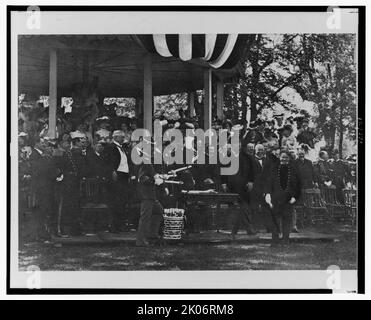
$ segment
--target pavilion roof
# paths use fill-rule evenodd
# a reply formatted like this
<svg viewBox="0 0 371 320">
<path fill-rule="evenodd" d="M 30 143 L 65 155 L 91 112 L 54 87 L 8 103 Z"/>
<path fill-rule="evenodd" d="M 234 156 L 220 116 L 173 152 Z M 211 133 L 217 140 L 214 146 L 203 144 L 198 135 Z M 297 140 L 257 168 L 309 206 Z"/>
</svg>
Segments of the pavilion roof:
<svg viewBox="0 0 371 320">
<path fill-rule="evenodd" d="M 185 62 L 176 55 L 168 56 L 163 56 L 148 49 L 148 42 L 144 46 L 143 36 L 121 35 L 20 35 L 18 39 L 19 93 L 26 93 L 38 95 L 43 94 L 48 95 L 49 87 L 49 49 L 57 49 L 58 59 L 58 69 L 57 79 L 59 96 L 69 96 L 73 86 L 80 83 L 85 79 L 93 80 L 98 83 L 99 92 L 106 97 L 136 97 L 142 95 L 143 85 L 143 59 L 150 51 L 152 55 L 153 95 L 160 95 L 197 90 L 203 88 L 203 71 L 205 67 L 212 67 L 214 76 L 227 82 L 239 76 L 242 69 L 240 61 L 252 36 L 248 35 L 239 35 L 229 60 L 217 69 L 208 61 L 193 56 Z M 215 52 L 223 52 L 221 47 L 226 41 L 221 40 L 215 44 Z"/>
</svg>

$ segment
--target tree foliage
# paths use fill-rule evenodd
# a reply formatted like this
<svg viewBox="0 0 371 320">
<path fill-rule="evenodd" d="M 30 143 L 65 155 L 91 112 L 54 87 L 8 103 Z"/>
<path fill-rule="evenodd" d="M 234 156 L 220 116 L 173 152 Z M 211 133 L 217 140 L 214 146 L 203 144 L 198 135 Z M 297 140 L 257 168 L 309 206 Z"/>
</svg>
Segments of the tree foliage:
<svg viewBox="0 0 371 320">
<path fill-rule="evenodd" d="M 252 121 L 261 115 L 263 110 L 270 109 L 276 110 L 278 105 L 288 113 L 293 114 L 300 112 L 300 104 L 290 101 L 284 93 L 288 88 L 298 93 L 303 101 L 312 102 L 316 112 L 314 121 L 317 125 L 316 129 L 319 135 L 324 137 L 330 150 L 336 147 L 335 142 L 338 136 L 339 151 L 341 152 L 344 135 L 349 139 L 355 139 L 356 117 L 356 83 L 355 36 L 350 34 L 297 34 L 269 35 L 257 34 L 245 60 L 245 71 L 238 83 L 225 85 L 225 115 L 233 120 L 246 119 L 246 112 L 250 111 Z"/>
</svg>

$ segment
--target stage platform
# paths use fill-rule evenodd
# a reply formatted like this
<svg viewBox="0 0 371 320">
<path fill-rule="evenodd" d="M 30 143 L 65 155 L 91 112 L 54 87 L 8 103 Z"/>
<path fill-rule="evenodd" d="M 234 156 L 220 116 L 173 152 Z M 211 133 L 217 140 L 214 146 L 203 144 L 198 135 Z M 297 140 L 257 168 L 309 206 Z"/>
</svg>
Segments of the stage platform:
<svg viewBox="0 0 371 320">
<path fill-rule="evenodd" d="M 172 244 L 176 245 L 199 244 L 239 243 L 269 243 L 271 240 L 271 234 L 267 233 L 258 233 L 255 235 L 248 235 L 243 232 L 239 232 L 233 240 L 229 231 L 218 231 L 210 230 L 206 231 L 184 235 L 181 240 L 163 240 L 158 244 Z M 57 237 L 52 238 L 52 244 L 57 246 L 74 245 L 110 245 L 114 244 L 135 245 L 135 231 L 128 231 L 130 232 L 114 233 L 103 232 L 94 235 L 76 236 L 72 236 L 67 238 Z M 337 235 L 333 234 L 321 233 L 313 231 L 302 231 L 299 233 L 293 233 L 289 235 L 293 243 L 308 242 L 332 242 L 339 241 Z"/>
</svg>

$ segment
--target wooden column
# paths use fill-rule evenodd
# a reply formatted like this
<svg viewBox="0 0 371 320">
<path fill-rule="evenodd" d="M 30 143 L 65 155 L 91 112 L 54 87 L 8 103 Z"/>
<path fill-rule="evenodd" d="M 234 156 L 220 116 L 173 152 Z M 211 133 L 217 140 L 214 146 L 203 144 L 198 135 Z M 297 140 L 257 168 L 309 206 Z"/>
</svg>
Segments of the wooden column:
<svg viewBox="0 0 371 320">
<path fill-rule="evenodd" d="M 48 136 L 51 138 L 56 138 L 56 127 L 57 105 L 57 53 L 55 49 L 50 50 L 50 55 L 49 78 L 49 125 Z"/>
<path fill-rule="evenodd" d="M 143 124 L 144 128 L 148 130 L 152 133 L 152 124 L 153 116 L 152 112 L 153 106 L 152 83 L 152 56 L 147 54 L 144 58 L 144 71 L 143 94 Z"/>
<path fill-rule="evenodd" d="M 190 117 L 194 117 L 196 113 L 195 112 L 195 94 L 192 90 L 191 92 L 188 92 L 188 99 L 189 105 L 188 103 L 189 111 L 189 115 Z"/>
<path fill-rule="evenodd" d="M 136 114 L 137 119 L 141 113 L 142 115 L 143 111 L 143 98 L 141 97 L 137 97 L 136 100 L 136 109 L 135 107 Z"/>
<path fill-rule="evenodd" d="M 224 96 L 224 85 L 222 81 L 218 81 L 217 84 L 217 90 L 216 94 L 217 100 L 216 99 L 217 107 L 217 115 L 218 119 L 222 119 L 223 118 L 223 114 Z"/>
<path fill-rule="evenodd" d="M 204 130 L 210 129 L 211 128 L 212 120 L 212 70 L 207 68 L 204 72 Z"/>
</svg>

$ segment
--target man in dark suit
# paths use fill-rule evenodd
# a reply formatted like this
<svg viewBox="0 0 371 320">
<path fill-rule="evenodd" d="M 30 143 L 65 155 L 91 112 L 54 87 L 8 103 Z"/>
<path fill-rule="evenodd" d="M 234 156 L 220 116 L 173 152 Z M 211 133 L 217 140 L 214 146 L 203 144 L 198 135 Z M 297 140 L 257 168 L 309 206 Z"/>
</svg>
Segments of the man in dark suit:
<svg viewBox="0 0 371 320">
<path fill-rule="evenodd" d="M 71 148 L 66 150 L 59 165 L 59 169 L 63 177 L 61 189 L 61 192 L 63 200 L 61 223 L 62 235 L 68 236 L 69 235 L 77 236 L 82 234 L 80 199 L 80 182 L 85 173 L 85 162 L 83 154 L 82 156 L 81 135 L 73 133 L 71 135 Z"/>
<path fill-rule="evenodd" d="M 267 230 L 270 231 L 270 218 L 269 209 L 266 204 L 264 200 L 264 194 L 266 186 L 268 176 L 272 166 L 273 166 L 279 161 L 275 154 L 278 147 L 278 145 L 272 146 L 272 148 L 267 154 L 264 145 L 258 144 L 255 149 L 255 154 L 252 165 L 252 169 L 253 183 L 250 194 L 250 202 L 254 217 L 261 215 L 262 219 Z"/>
<path fill-rule="evenodd" d="M 296 168 L 299 178 L 300 184 L 300 188 L 303 189 L 312 189 L 315 182 L 313 165 L 311 161 L 307 159 L 305 159 L 305 150 L 299 148 L 298 153 L 298 159 L 294 160 L 293 164 Z"/>
<path fill-rule="evenodd" d="M 238 172 L 234 175 L 225 176 L 224 180 L 225 180 L 228 191 L 239 194 L 241 210 L 236 214 L 234 221 L 231 234 L 233 239 L 234 238 L 242 224 L 245 227 L 247 234 L 252 235 L 256 233 L 252 226 L 251 210 L 248 203 L 249 201 L 249 197 L 248 190 L 251 186 L 254 180 L 253 173 L 253 157 L 245 152 L 241 152 L 239 155 L 239 168 Z"/>
<path fill-rule="evenodd" d="M 292 164 L 298 175 L 301 192 L 301 196 L 305 189 L 310 189 L 314 187 L 314 186 L 318 186 L 315 180 L 314 168 L 312 163 L 309 159 L 305 159 L 305 155 L 306 151 L 302 149 L 298 149 L 298 159 L 292 160 Z M 292 232 L 298 233 L 299 231 L 297 227 L 297 218 L 295 210 L 292 216 L 293 219 L 292 224 Z M 299 198 L 298 201 L 302 201 Z M 302 207 L 302 202 L 301 205 Z"/>
<path fill-rule="evenodd" d="M 149 246 L 148 238 L 157 239 L 159 238 L 159 231 L 162 220 L 163 208 L 157 197 L 157 193 L 156 186 L 160 186 L 164 181 L 156 174 L 153 164 L 140 164 L 138 170 L 138 191 L 141 201 L 139 227 L 138 225 L 136 244 L 138 246 Z"/>
<path fill-rule="evenodd" d="M 46 241 L 50 240 L 50 226 L 49 222 L 50 218 L 53 213 L 54 189 L 54 185 L 56 177 L 56 169 L 53 163 L 51 155 L 46 147 L 47 142 L 39 138 L 34 147 L 30 156 L 31 189 L 35 193 L 36 203 L 35 213 L 37 221 L 37 239 L 40 241 Z"/>
<path fill-rule="evenodd" d="M 280 163 L 271 167 L 266 186 L 266 191 L 265 200 L 271 209 L 272 223 L 272 246 L 278 245 L 280 229 L 280 224 L 282 224 L 282 232 L 283 236 L 282 239 L 285 244 L 288 244 L 291 227 L 292 213 L 292 207 L 300 195 L 299 180 L 296 171 L 290 162 L 290 154 L 286 151 L 281 151 L 280 156 Z"/>
<path fill-rule="evenodd" d="M 94 145 L 93 149 L 88 151 L 86 157 L 87 166 L 86 169 L 86 177 L 90 177 L 93 178 L 98 177 L 104 179 L 108 179 L 110 172 L 109 166 L 107 164 L 107 160 L 104 153 L 104 146 L 102 142 L 98 142 Z"/>
<path fill-rule="evenodd" d="M 319 184 L 323 187 L 325 186 L 325 182 L 328 183 L 328 182 L 333 180 L 332 177 L 332 171 L 330 166 L 328 153 L 326 151 L 322 150 L 319 154 L 319 159 L 317 165 L 316 164 L 315 168 L 316 180 L 317 178 Z"/>
<path fill-rule="evenodd" d="M 113 131 L 113 143 L 107 146 L 105 154 L 106 154 L 107 164 L 110 170 L 109 181 L 110 206 L 112 217 L 111 231 L 114 232 L 126 231 L 128 229 L 126 225 L 127 215 L 127 202 L 131 163 L 129 151 L 123 144 L 125 137 L 125 133 L 120 130 Z"/>
<path fill-rule="evenodd" d="M 334 149 L 333 154 L 333 160 L 334 160 L 330 166 L 331 167 L 334 181 L 334 185 L 336 186 L 336 196 L 338 201 L 343 205 L 345 201 L 344 197 L 343 190 L 345 187 L 345 183 L 348 178 L 350 174 L 350 172 L 349 168 L 343 161 L 339 156 L 339 151 Z"/>
</svg>

